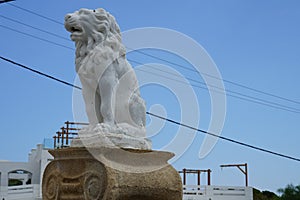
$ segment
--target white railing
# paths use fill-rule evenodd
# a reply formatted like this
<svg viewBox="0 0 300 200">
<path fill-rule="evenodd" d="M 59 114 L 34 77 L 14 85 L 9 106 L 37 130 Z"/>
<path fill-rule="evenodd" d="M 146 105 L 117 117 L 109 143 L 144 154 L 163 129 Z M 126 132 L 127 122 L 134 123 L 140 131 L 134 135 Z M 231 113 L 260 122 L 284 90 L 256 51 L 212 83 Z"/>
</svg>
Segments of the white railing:
<svg viewBox="0 0 300 200">
<path fill-rule="evenodd" d="M 5 196 L 6 196 L 5 200 L 32 200 L 37 198 L 38 196 L 39 198 L 39 185 L 35 184 L 31 184 L 32 185 L 9 186 L 6 190 L 7 192 Z"/>
<path fill-rule="evenodd" d="M 253 200 L 252 188 L 250 187 L 234 187 L 214 186 L 206 186 L 188 185 L 184 185 L 183 188 L 183 200 L 204 200 L 208 199 L 229 200 Z"/>
<path fill-rule="evenodd" d="M 192 195 L 197 196 L 206 195 L 206 188 L 207 190 L 206 186 L 189 185 L 183 185 L 183 193 L 187 195 Z"/>
<path fill-rule="evenodd" d="M 8 189 L 8 195 L 13 194 L 17 194 L 32 193 L 34 192 L 34 186 L 32 185 L 23 185 L 19 186 L 9 186 Z"/>
</svg>

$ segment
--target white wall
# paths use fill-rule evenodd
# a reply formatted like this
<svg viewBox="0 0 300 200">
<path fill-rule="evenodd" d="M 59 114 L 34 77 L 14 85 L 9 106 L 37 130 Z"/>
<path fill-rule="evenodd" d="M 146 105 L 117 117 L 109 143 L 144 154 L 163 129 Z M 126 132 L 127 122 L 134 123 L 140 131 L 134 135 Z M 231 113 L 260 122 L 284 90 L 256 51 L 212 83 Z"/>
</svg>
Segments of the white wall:
<svg viewBox="0 0 300 200">
<path fill-rule="evenodd" d="M 183 192 L 184 192 L 183 200 L 253 200 L 253 189 L 250 187 L 234 187 L 214 186 L 191 186 L 185 185 L 187 186 L 182 186 L 185 188 Z"/>
<path fill-rule="evenodd" d="M 44 149 L 42 144 L 38 144 L 36 149 L 32 149 L 28 157 L 28 162 L 17 162 L 1 161 L 0 164 L 0 200 L 4 199 L 7 200 L 35 200 L 41 199 L 42 193 L 41 189 L 42 177 L 44 171 L 49 161 L 54 158 L 48 153 L 48 149 Z M 14 186 L 8 187 L 8 173 L 16 170 L 24 170 L 32 174 L 32 178 L 31 185 Z M 19 177 L 23 175 L 18 175 L 10 174 L 11 178 L 15 177 Z M 22 179 L 25 177 L 21 177 Z"/>
<path fill-rule="evenodd" d="M 7 195 L 5 199 L 6 200 L 34 200 L 37 195 L 37 194 L 39 191 L 39 185 L 35 184 L 31 185 L 14 186 L 8 187 Z"/>
</svg>

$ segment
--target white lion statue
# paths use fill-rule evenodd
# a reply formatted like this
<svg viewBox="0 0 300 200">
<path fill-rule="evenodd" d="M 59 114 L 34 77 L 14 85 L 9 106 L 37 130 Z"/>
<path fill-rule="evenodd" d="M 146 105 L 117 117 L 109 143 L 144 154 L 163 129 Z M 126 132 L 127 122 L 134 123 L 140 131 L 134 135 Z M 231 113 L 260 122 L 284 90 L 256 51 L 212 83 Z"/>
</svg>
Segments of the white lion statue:
<svg viewBox="0 0 300 200">
<path fill-rule="evenodd" d="M 113 16 L 103 9 L 92 10 L 86 9 L 81 9 L 65 16 L 65 27 L 71 34 L 71 39 L 76 43 L 76 69 L 82 85 L 82 92 L 85 103 L 87 116 L 90 124 L 105 124 L 109 126 L 114 126 L 122 123 L 128 124 L 137 128 L 145 128 L 145 103 L 140 94 L 137 79 L 133 69 L 124 56 L 126 52 L 124 46 L 121 42 L 121 36 L 120 29 Z"/>
</svg>

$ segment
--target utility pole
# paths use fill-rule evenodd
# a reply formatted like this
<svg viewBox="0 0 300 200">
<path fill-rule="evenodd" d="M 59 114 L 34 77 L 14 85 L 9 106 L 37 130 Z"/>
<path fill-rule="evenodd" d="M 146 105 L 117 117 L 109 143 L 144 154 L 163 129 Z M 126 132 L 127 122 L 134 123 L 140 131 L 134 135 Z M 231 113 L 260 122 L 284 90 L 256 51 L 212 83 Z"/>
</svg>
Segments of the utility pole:
<svg viewBox="0 0 300 200">
<path fill-rule="evenodd" d="M 248 186 L 248 168 L 247 163 L 243 164 L 234 164 L 220 165 L 221 168 L 226 167 L 237 167 L 245 176 L 245 184 L 247 188 Z"/>
</svg>

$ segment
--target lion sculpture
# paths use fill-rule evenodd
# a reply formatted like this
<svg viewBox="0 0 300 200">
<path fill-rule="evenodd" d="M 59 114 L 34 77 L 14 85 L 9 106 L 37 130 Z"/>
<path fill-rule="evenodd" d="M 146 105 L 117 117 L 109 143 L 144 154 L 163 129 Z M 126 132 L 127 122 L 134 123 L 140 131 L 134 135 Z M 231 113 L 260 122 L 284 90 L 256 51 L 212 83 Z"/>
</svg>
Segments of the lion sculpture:
<svg viewBox="0 0 300 200">
<path fill-rule="evenodd" d="M 126 59 L 125 55 L 126 51 L 124 46 L 121 42 L 121 36 L 120 29 L 114 17 L 103 9 L 92 10 L 86 9 L 81 9 L 65 16 L 65 27 L 67 31 L 71 32 L 71 39 L 75 42 L 76 48 L 76 71 L 80 79 L 82 86 L 82 93 L 88 118 L 90 124 L 104 124 L 110 126 L 115 126 L 123 123 L 134 127 L 140 129 L 145 127 L 145 101 L 141 98 L 138 86 L 138 82 L 134 71 Z"/>
</svg>

